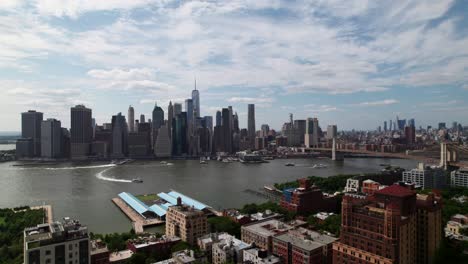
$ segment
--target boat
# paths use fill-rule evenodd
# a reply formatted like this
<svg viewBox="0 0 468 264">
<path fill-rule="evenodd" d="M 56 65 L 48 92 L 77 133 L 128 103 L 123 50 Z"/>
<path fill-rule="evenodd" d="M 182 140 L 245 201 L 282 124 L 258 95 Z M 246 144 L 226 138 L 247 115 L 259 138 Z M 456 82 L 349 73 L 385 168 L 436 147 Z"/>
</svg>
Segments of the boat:
<svg viewBox="0 0 468 264">
<path fill-rule="evenodd" d="M 200 159 L 200 164 L 207 164 L 207 161 L 203 158 Z"/>
<path fill-rule="evenodd" d="M 131 182 L 136 183 L 143 183 L 143 180 L 139 178 L 135 178 L 131 180 L 133 181 Z"/>
<path fill-rule="evenodd" d="M 295 166 L 295 164 L 293 163 L 286 163 L 285 166 Z"/>
<path fill-rule="evenodd" d="M 175 164 L 171 163 L 167 162 L 168 163 L 164 163 L 168 166 L 171 166 Z"/>
<path fill-rule="evenodd" d="M 167 164 L 167 161 L 161 161 L 160 164 Z"/>
<path fill-rule="evenodd" d="M 311 167 L 313 168 L 325 168 L 328 166 L 324 164 L 316 164 Z"/>
<path fill-rule="evenodd" d="M 239 153 L 239 161 L 242 163 L 264 163 L 266 162 L 260 155 L 254 154 L 241 153 L 240 155 Z"/>
</svg>

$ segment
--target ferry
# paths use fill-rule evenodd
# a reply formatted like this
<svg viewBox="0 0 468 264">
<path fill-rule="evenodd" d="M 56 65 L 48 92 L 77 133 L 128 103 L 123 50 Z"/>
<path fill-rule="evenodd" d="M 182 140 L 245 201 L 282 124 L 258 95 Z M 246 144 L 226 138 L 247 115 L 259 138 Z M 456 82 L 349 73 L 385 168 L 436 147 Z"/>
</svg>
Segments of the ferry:
<svg viewBox="0 0 468 264">
<path fill-rule="evenodd" d="M 131 182 L 136 183 L 143 183 L 143 180 L 139 178 L 136 178 L 131 180 L 133 181 Z"/>
<path fill-rule="evenodd" d="M 267 162 L 259 155 L 255 154 L 249 154 L 243 153 L 239 155 L 239 161 L 242 163 L 263 163 Z"/>
</svg>

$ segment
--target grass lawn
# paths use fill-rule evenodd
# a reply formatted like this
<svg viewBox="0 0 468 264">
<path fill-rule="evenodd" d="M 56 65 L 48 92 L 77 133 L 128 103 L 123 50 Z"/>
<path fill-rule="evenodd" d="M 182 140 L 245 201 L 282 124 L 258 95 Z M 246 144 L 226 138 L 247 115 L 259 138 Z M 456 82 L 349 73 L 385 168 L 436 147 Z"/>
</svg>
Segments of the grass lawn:
<svg viewBox="0 0 468 264">
<path fill-rule="evenodd" d="M 144 202 L 157 200 L 160 198 L 156 195 L 158 194 L 147 194 L 145 195 L 136 195 L 135 197 L 139 199 Z"/>
</svg>

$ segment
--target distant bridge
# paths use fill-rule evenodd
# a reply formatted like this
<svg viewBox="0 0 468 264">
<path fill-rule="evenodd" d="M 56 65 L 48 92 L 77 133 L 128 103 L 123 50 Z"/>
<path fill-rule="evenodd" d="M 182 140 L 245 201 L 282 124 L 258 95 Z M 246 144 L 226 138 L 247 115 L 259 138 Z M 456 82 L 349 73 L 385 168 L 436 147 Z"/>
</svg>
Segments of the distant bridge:
<svg viewBox="0 0 468 264">
<path fill-rule="evenodd" d="M 428 164 L 439 165 L 445 168 L 450 167 L 468 167 L 468 147 L 455 143 L 447 142 L 443 142 L 439 145 L 429 146 L 422 150 L 407 151 L 406 153 L 398 153 L 382 152 L 362 150 L 343 149 L 327 148 L 307 148 L 308 150 L 320 152 L 332 152 L 332 156 L 338 154 L 336 153 L 347 154 L 362 154 L 368 156 L 372 156 L 386 158 L 396 158 L 416 160 Z M 335 154 L 333 154 L 334 150 Z"/>
</svg>

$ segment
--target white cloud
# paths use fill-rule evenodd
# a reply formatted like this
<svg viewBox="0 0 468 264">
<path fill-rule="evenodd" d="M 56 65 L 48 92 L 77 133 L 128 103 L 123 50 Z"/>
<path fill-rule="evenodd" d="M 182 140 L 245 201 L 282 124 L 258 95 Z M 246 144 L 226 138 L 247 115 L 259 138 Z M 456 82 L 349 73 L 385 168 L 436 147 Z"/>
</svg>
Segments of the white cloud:
<svg viewBox="0 0 468 264">
<path fill-rule="evenodd" d="M 259 103 L 257 104 L 266 103 L 271 103 L 275 101 L 274 98 L 262 98 L 244 97 L 234 97 L 227 99 L 228 102 L 237 103 Z"/>
<path fill-rule="evenodd" d="M 376 106 L 391 105 L 399 103 L 399 101 L 394 99 L 384 99 L 386 100 L 375 101 L 363 102 L 358 104 L 358 105 L 363 106 Z"/>
</svg>

